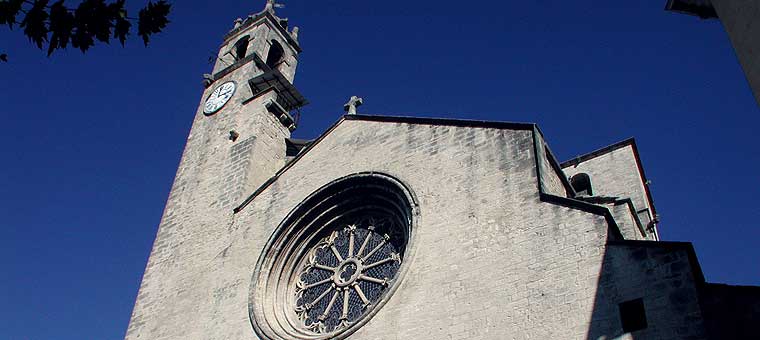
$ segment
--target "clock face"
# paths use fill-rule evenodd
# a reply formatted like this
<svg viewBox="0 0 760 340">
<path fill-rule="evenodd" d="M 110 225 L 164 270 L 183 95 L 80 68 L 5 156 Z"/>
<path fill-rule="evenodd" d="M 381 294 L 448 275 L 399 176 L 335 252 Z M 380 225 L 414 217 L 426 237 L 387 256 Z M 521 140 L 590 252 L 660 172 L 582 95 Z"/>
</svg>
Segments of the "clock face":
<svg viewBox="0 0 760 340">
<path fill-rule="evenodd" d="M 229 81 L 217 87 L 207 99 L 204 105 L 203 114 L 210 115 L 216 112 L 224 106 L 229 100 L 233 95 L 236 89 L 236 85 L 233 81 Z"/>
</svg>

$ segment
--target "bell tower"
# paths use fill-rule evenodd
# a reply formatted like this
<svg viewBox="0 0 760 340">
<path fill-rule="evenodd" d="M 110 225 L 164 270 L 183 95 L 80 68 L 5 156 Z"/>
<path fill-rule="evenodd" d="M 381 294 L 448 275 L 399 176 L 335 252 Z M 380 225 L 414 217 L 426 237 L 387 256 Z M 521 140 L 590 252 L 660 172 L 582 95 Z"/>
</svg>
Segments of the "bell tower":
<svg viewBox="0 0 760 340">
<path fill-rule="evenodd" d="M 282 6 L 270 0 L 262 11 L 236 20 L 232 29 L 224 37 L 211 73 L 203 75 L 204 88 L 175 178 L 146 268 L 125 339 L 190 339 L 213 338 L 214 329 L 203 319 L 223 312 L 230 304 L 220 300 L 230 297 L 223 292 L 242 282 L 227 282 L 218 277 L 212 277 L 202 266 L 223 255 L 230 243 L 234 216 L 233 209 L 284 166 L 286 161 L 286 141 L 297 124 L 300 108 L 308 102 L 293 85 L 299 55 L 298 28 L 288 29 L 288 19 L 277 17 L 275 9 Z M 191 293 L 205 290 L 205 295 Z"/>
<path fill-rule="evenodd" d="M 232 30 L 227 33 L 219 50 L 212 73 L 204 75 L 203 82 L 206 88 L 193 127 L 194 132 L 197 124 L 202 131 L 215 130 L 218 138 L 226 139 L 224 147 L 229 148 L 228 168 L 221 170 L 227 180 L 220 187 L 223 191 L 221 204 L 226 205 L 239 201 L 241 194 L 252 192 L 284 165 L 286 147 L 284 142 L 295 128 L 300 114 L 299 109 L 308 102 L 293 85 L 299 56 L 301 49 L 298 43 L 298 26 L 289 31 L 288 19 L 278 17 L 274 9 L 283 6 L 272 0 L 267 0 L 265 8 L 261 12 L 236 19 Z M 231 94 L 229 102 L 223 101 Z"/>
<path fill-rule="evenodd" d="M 279 71 L 289 82 L 293 83 L 298 60 L 298 55 L 301 51 L 298 41 L 298 27 L 288 30 L 288 19 L 278 17 L 275 12 L 275 7 L 283 7 L 272 0 L 268 0 L 264 10 L 256 14 L 252 14 L 244 19 L 239 18 L 234 21 L 234 28 L 225 35 L 223 43 L 219 51 L 212 74 L 212 81 L 242 67 L 241 72 L 249 76 L 255 76 L 271 70 Z"/>
</svg>

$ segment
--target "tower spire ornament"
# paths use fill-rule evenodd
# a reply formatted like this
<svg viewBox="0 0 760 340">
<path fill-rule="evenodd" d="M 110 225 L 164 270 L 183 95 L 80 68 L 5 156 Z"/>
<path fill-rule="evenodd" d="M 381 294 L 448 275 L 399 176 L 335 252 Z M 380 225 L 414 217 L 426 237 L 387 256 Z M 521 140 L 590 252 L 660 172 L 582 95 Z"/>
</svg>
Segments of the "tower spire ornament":
<svg viewBox="0 0 760 340">
<path fill-rule="evenodd" d="M 345 104 L 344 105 L 344 109 L 349 115 L 353 115 L 357 114 L 357 107 L 361 106 L 363 103 L 363 98 L 362 98 L 355 96 L 351 96 L 350 100 Z"/>
<path fill-rule="evenodd" d="M 267 2 L 264 10 L 267 11 L 271 12 L 273 15 L 275 12 L 275 8 L 283 8 L 286 6 L 283 4 L 277 3 L 276 0 L 267 0 Z"/>
<path fill-rule="evenodd" d="M 298 26 L 296 26 L 292 29 L 291 34 L 291 38 L 292 36 L 293 40 L 298 41 L 298 37 L 300 29 Z"/>
</svg>

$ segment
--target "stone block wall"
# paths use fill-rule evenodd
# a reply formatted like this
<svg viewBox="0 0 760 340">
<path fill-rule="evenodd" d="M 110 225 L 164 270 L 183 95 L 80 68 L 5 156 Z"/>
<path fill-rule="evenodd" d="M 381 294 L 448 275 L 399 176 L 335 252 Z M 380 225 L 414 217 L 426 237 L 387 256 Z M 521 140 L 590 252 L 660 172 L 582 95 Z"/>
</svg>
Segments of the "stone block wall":
<svg viewBox="0 0 760 340">
<path fill-rule="evenodd" d="M 699 291 L 704 279 L 698 265 L 691 245 L 687 243 L 637 241 L 617 241 L 610 243 L 606 249 L 594 304 L 594 314 L 589 328 L 588 339 L 614 339 L 623 336 L 634 339 L 708 339 L 699 302 Z M 639 298 L 643 299 L 647 324 L 647 328 L 626 334 L 623 331 L 618 304 Z"/>
<path fill-rule="evenodd" d="M 377 314 L 348 338 L 353 339 L 597 339 L 601 336 L 637 338 L 705 338 L 688 251 L 624 244 L 607 245 L 611 236 L 604 216 L 540 200 L 537 167 L 543 155 L 535 150 L 534 125 L 472 126 L 456 121 L 402 119 L 348 115 L 258 190 L 241 206 L 236 214 L 215 204 L 218 192 L 205 180 L 233 160 L 225 159 L 244 152 L 225 144 L 200 148 L 195 143 L 205 132 L 191 135 L 138 298 L 126 339 L 257 339 L 249 313 L 252 277 L 261 250 L 283 219 L 310 194 L 338 178 L 361 172 L 384 172 L 401 181 L 411 190 L 419 205 L 412 245 L 403 259 L 410 264 L 393 295 Z M 620 300 L 643 296 L 651 326 L 639 334 L 621 334 L 618 307 Z M 257 149 L 261 134 L 256 134 L 251 149 Z M 193 158 L 200 167 L 186 161 Z M 202 150 L 219 150 L 198 154 Z"/>
<path fill-rule="evenodd" d="M 213 264 L 210 259 L 224 253 L 218 244 L 224 244 L 230 228 L 233 228 L 233 209 L 247 196 L 285 165 L 285 140 L 291 134 L 262 104 L 273 98 L 272 92 L 252 101 L 250 89 L 246 83 L 252 73 L 243 68 L 218 80 L 204 91 L 187 141 L 146 268 L 127 332 L 126 339 L 174 339 L 187 335 L 184 325 L 193 318 L 188 317 L 215 288 L 208 286 L 214 282 L 203 279 L 208 266 Z M 237 90 L 228 103 L 218 112 L 210 116 L 204 115 L 202 111 L 204 101 L 217 86 L 229 80 L 236 81 Z M 239 135 L 235 141 L 230 139 L 231 130 Z"/>
<path fill-rule="evenodd" d="M 343 122 L 279 177 L 274 184 L 260 193 L 235 219 L 241 234 L 235 237 L 228 253 L 235 268 L 249 268 L 228 281 L 240 282 L 248 278 L 256 260 L 254 255 L 262 249 L 267 238 L 288 212 L 312 192 L 335 179 L 357 172 L 376 171 L 387 173 L 401 180 L 413 191 L 419 202 L 418 228 L 415 233 L 415 245 L 406 258 L 412 263 L 399 288 L 377 315 L 351 337 L 357 339 L 489 339 L 584 338 L 591 316 L 608 227 L 603 217 L 539 201 L 531 129 L 514 130 L 351 120 Z M 220 329 L 237 338 L 251 332 L 251 324 L 228 322 Z M 247 307 L 247 288 L 244 284 L 237 292 L 233 303 L 240 309 Z M 216 266 L 215 278 L 234 273 L 233 267 Z M 217 324 L 220 320 L 208 320 L 208 324 Z"/>
</svg>

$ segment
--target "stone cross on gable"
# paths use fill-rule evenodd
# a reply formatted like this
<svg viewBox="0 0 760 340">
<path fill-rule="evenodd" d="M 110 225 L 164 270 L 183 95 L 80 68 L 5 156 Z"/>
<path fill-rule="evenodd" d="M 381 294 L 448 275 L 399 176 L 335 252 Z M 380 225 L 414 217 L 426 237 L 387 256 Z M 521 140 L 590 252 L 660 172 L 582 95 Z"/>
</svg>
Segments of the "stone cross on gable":
<svg viewBox="0 0 760 340">
<path fill-rule="evenodd" d="M 349 101 L 345 104 L 344 105 L 344 109 L 349 115 L 353 115 L 357 114 L 357 107 L 361 106 L 363 103 L 363 99 L 359 97 L 355 96 L 352 96 Z"/>
</svg>

